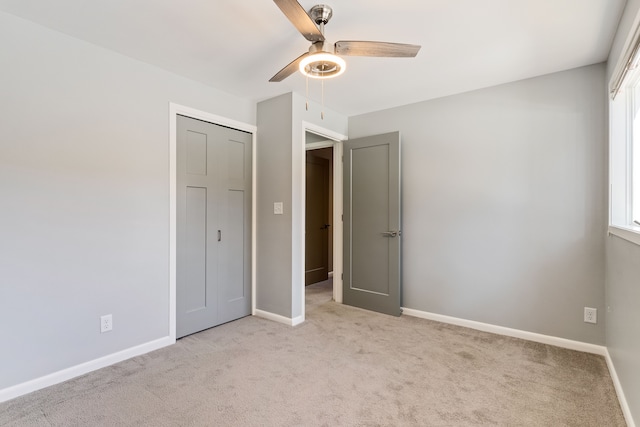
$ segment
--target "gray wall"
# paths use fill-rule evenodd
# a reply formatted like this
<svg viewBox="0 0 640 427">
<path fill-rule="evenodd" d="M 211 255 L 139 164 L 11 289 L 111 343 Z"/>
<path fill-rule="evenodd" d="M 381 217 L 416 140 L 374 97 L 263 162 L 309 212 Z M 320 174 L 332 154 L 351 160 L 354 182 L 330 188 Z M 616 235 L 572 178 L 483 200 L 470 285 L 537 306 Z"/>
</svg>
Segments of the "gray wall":
<svg viewBox="0 0 640 427">
<path fill-rule="evenodd" d="M 640 420 L 640 311 L 637 306 L 640 301 L 640 246 L 612 235 L 608 240 L 607 247 L 607 303 L 609 310 L 606 316 L 607 324 L 606 336 L 608 350 L 613 362 L 625 395 L 628 404 L 635 420 Z"/>
<path fill-rule="evenodd" d="M 303 315 L 302 304 L 304 284 L 304 204 L 303 192 L 305 181 L 304 167 L 305 163 L 305 122 L 346 136 L 348 121 L 346 117 L 330 109 L 324 108 L 324 120 L 320 117 L 321 106 L 309 100 L 309 109 L 305 109 L 305 98 L 292 92 L 258 103 L 257 109 L 257 209 L 257 291 L 256 308 L 288 318 L 297 318 Z M 284 215 L 273 215 L 273 202 L 283 202 Z"/>
<path fill-rule="evenodd" d="M 292 186 L 291 172 L 292 154 L 292 94 L 288 93 L 259 103 L 257 107 L 257 190 L 257 235 L 256 308 L 290 318 L 292 305 L 292 226 L 291 192 Z M 274 215 L 274 202 L 283 202 L 283 215 Z"/>
<path fill-rule="evenodd" d="M 348 118 L 334 110 L 323 108 L 316 102 L 310 100 L 308 111 L 305 107 L 305 97 L 294 93 L 292 97 L 293 105 L 293 141 L 292 148 L 293 156 L 292 179 L 293 184 L 292 191 L 293 216 L 292 220 L 293 238 L 293 248 L 292 260 L 293 280 L 292 287 L 293 293 L 292 316 L 295 318 L 303 315 L 302 301 L 304 297 L 304 226 L 305 200 L 303 196 L 306 176 L 305 171 L 306 156 L 304 123 L 317 126 L 340 135 L 348 135 Z M 321 111 L 324 111 L 324 118 L 321 118 Z"/>
<path fill-rule="evenodd" d="M 606 298 L 611 311 L 606 316 L 606 343 L 628 403 L 633 417 L 637 424 L 640 420 L 640 332 L 640 310 L 637 305 L 640 300 L 640 247 L 617 237 L 609 237 L 607 241 L 607 259 L 606 263 L 607 275 Z M 609 59 L 608 68 L 608 81 L 615 66 L 636 15 L 640 9 L 640 0 L 628 0 L 613 46 Z"/>
<path fill-rule="evenodd" d="M 134 60 L 0 12 L 0 100 L 0 389 L 157 339 L 169 334 L 169 245 L 168 109 L 170 101 L 244 122 L 255 123 L 254 104 Z M 113 313 L 113 331 L 104 335 L 99 333 L 99 315 Z"/>
<path fill-rule="evenodd" d="M 409 308 L 601 345 L 605 342 L 603 316 L 597 325 L 583 323 L 583 306 L 595 307 L 604 314 L 604 243 L 606 227 L 606 155 L 605 66 L 600 64 L 459 95 L 353 117 L 349 121 L 349 138 L 400 130 L 402 139 L 403 231 L 403 305 Z"/>
</svg>

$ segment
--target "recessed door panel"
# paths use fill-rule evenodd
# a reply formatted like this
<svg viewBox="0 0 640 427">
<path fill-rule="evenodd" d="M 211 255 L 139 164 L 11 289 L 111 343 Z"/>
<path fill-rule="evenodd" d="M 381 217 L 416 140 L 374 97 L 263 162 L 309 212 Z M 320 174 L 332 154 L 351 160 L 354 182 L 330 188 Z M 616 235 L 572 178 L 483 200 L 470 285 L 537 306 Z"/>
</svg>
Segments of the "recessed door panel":
<svg viewBox="0 0 640 427">
<path fill-rule="evenodd" d="M 187 174 L 196 175 L 207 175 L 207 135 L 199 132 L 187 131 L 186 152 L 186 170 Z"/>
<path fill-rule="evenodd" d="M 233 167 L 228 169 L 228 177 L 231 187 L 240 189 L 244 188 L 244 179 L 246 174 L 244 161 L 245 153 L 245 145 L 243 142 L 231 140 L 227 142 L 227 165 L 233 165 Z"/>
<path fill-rule="evenodd" d="M 225 302 L 230 302 L 245 297 L 244 279 L 244 249 L 243 245 L 244 239 L 244 191 L 231 190 L 227 192 L 228 208 L 228 218 L 227 229 L 224 240 L 226 259 L 225 266 L 226 270 L 226 277 L 222 285 L 225 286 Z"/>
<path fill-rule="evenodd" d="M 352 244 L 351 255 L 351 288 L 367 292 L 374 292 L 389 296 L 389 247 L 390 239 L 384 236 L 382 232 L 390 229 L 389 212 L 389 145 L 379 145 L 371 147 L 363 147 L 352 150 L 351 155 L 351 171 L 358 171 L 352 174 L 352 218 L 357 219 L 351 222 Z"/>
<path fill-rule="evenodd" d="M 184 285 L 185 302 L 184 307 L 187 312 L 191 313 L 195 311 L 205 309 L 207 305 L 206 299 L 207 293 L 206 287 L 207 269 L 206 263 L 207 259 L 207 248 L 206 229 L 207 221 L 206 214 L 207 192 L 206 188 L 194 187 L 186 187 L 186 225 L 185 229 L 186 237 L 185 253 L 186 271 Z"/>
</svg>

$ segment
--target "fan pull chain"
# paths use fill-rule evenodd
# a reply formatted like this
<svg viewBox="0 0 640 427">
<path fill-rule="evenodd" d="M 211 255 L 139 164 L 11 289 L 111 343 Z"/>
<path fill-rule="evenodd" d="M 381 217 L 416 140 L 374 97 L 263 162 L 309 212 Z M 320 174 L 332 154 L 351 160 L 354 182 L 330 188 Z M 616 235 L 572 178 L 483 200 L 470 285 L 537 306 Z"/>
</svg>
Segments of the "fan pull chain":
<svg viewBox="0 0 640 427">
<path fill-rule="evenodd" d="M 322 79 L 321 82 L 321 120 L 324 120 L 324 79 Z"/>
<path fill-rule="evenodd" d="M 305 107 L 306 111 L 308 111 L 308 107 L 309 89 L 309 78 L 307 74 L 306 79 L 306 90 Z"/>
</svg>

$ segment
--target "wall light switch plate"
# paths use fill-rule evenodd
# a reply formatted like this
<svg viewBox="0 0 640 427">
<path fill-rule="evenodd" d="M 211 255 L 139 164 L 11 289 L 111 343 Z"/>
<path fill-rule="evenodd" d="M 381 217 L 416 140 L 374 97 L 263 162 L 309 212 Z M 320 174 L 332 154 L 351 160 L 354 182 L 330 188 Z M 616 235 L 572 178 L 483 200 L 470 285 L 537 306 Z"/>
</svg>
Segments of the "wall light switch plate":
<svg viewBox="0 0 640 427">
<path fill-rule="evenodd" d="M 274 202 L 274 214 L 278 215 L 282 215 L 283 213 L 283 203 L 281 202 Z"/>
</svg>

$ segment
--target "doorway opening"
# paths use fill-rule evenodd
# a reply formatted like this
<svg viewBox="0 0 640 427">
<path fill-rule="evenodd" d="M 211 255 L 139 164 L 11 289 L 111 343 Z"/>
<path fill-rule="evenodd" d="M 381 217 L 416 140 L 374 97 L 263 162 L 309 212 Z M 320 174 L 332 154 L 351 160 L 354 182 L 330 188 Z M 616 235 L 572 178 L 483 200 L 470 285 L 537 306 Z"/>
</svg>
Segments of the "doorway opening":
<svg viewBox="0 0 640 427">
<path fill-rule="evenodd" d="M 304 311 L 310 310 L 319 305 L 332 300 L 342 302 L 341 278 L 342 242 L 341 204 L 342 198 L 341 164 L 338 160 L 341 156 L 341 143 L 319 133 L 312 132 L 307 129 L 305 133 L 305 186 L 304 245 L 305 249 L 304 266 L 304 280 L 303 299 L 305 300 Z"/>
<path fill-rule="evenodd" d="M 306 241 L 305 204 L 306 151 L 333 146 L 334 171 L 333 248 L 333 299 L 337 302 L 397 316 L 401 315 L 401 194 L 400 133 L 396 132 L 362 137 L 352 140 L 326 132 L 317 126 L 303 122 L 302 138 L 306 149 L 295 152 L 299 162 L 295 182 L 301 214 L 297 223 L 299 232 L 294 236 L 300 256 L 294 258 L 298 281 L 294 290 L 301 303 L 301 312 L 295 319 L 294 325 L 303 322 L 305 318 L 305 245 Z M 314 140 L 314 134 L 330 140 L 325 142 Z"/>
<path fill-rule="evenodd" d="M 333 146 L 306 150 L 305 212 L 305 289 L 307 303 L 314 305 L 333 298 L 333 181 Z M 308 142 L 311 138 L 312 134 L 306 138 Z"/>
</svg>

